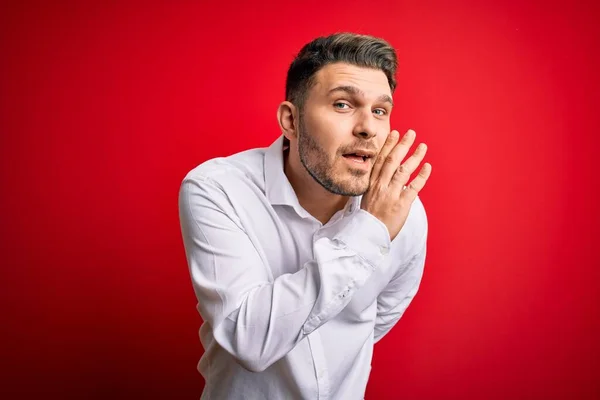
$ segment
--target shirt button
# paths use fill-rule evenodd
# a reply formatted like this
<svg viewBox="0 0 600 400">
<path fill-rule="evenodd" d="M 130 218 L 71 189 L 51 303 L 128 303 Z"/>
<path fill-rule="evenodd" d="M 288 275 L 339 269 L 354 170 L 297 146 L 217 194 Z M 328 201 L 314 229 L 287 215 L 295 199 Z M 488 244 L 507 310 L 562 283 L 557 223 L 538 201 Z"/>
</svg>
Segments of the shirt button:
<svg viewBox="0 0 600 400">
<path fill-rule="evenodd" d="M 387 255 L 389 252 L 389 247 L 387 246 L 380 246 L 380 251 L 382 255 Z"/>
</svg>

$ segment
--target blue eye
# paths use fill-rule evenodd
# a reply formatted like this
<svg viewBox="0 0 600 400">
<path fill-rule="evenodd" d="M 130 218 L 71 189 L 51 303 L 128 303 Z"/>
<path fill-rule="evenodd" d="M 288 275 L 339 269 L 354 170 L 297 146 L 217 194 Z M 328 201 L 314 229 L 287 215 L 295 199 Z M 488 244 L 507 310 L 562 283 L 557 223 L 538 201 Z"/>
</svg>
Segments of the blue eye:
<svg viewBox="0 0 600 400">
<path fill-rule="evenodd" d="M 386 110 L 381 109 L 378 109 L 374 110 L 375 113 L 380 112 L 376 115 L 382 116 L 387 114 Z"/>
<path fill-rule="evenodd" d="M 342 106 L 346 106 L 349 107 L 349 105 L 345 103 L 337 102 L 338 103 L 334 103 L 334 107 L 335 107 L 339 109 L 346 109 Z M 340 106 L 342 107 L 339 107 Z"/>
</svg>

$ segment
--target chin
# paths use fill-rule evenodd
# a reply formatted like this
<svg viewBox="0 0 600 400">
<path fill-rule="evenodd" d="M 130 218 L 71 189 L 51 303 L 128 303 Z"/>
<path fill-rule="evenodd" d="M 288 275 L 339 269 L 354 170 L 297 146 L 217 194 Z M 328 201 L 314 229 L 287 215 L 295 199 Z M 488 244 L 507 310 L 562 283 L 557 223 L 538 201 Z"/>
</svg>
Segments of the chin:
<svg viewBox="0 0 600 400">
<path fill-rule="evenodd" d="M 359 196 L 364 194 L 368 190 L 369 186 L 368 181 L 364 182 L 356 182 L 356 178 L 353 178 L 355 182 L 340 185 L 341 191 L 343 195 L 350 196 Z"/>
</svg>

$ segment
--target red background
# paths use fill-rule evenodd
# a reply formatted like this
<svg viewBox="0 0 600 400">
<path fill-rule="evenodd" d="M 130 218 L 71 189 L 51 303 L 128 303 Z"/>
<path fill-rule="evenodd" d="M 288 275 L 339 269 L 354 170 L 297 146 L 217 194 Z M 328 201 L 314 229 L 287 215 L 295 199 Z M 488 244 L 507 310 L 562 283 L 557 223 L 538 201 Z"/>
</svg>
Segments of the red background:
<svg viewBox="0 0 600 400">
<path fill-rule="evenodd" d="M 209 158 L 269 144 L 277 137 L 276 107 L 283 98 L 285 73 L 295 53 L 313 37 L 344 30 L 386 37 L 398 50 L 400 61 L 393 126 L 402 131 L 412 127 L 428 146 L 433 175 L 421 196 L 430 218 L 429 252 L 421 290 L 399 324 L 376 348 L 366 399 L 543 399 L 588 399 L 600 397 L 600 304 L 598 180 L 599 114 L 600 29 L 598 7 L 588 3 L 458 2 L 278 2 L 252 5 L 226 2 L 77 3 L 48 6 L 52 2 L 3 4 L 0 14 L 0 116 L 2 317 L 1 398 L 27 398 L 35 394 L 51 398 L 199 398 L 203 383 L 195 368 L 202 351 L 197 335 L 199 322 L 180 235 L 177 208 L 178 186 L 187 171 Z"/>
</svg>

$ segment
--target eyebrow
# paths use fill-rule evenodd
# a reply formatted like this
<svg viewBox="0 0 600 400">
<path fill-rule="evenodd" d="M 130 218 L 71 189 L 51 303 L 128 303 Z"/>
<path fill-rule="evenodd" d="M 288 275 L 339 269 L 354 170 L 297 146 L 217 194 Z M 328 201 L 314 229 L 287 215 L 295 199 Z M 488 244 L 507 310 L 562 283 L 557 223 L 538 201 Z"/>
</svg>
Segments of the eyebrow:
<svg viewBox="0 0 600 400">
<path fill-rule="evenodd" d="M 340 91 L 345 92 L 351 95 L 365 97 L 365 93 L 361 90 L 354 86 L 348 85 L 344 85 L 342 86 L 338 86 L 332 89 L 328 92 L 328 96 L 335 92 Z M 390 104 L 393 108 L 394 104 L 392 99 L 389 95 L 383 94 L 377 98 L 377 101 L 386 102 Z"/>
</svg>

